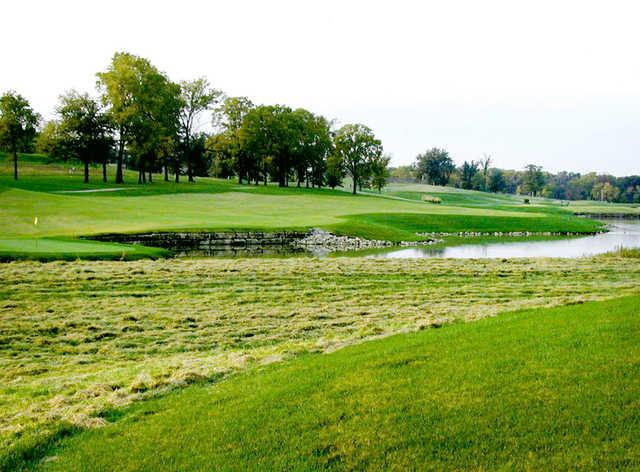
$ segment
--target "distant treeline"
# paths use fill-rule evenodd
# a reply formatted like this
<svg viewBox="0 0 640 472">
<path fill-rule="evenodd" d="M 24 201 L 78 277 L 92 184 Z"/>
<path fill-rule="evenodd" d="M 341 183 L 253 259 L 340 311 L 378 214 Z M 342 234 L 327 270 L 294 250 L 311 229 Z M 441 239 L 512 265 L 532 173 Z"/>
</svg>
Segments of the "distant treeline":
<svg viewBox="0 0 640 472">
<path fill-rule="evenodd" d="M 382 145 L 370 128 L 361 124 L 347 124 L 337 129 L 326 119 L 307 110 L 279 105 L 254 105 L 247 97 L 227 97 L 222 91 L 212 88 L 205 78 L 175 83 L 144 58 L 123 52 L 115 54 L 106 70 L 97 74 L 97 97 L 71 90 L 60 96 L 55 119 L 44 123 L 25 98 L 11 90 L 0 96 L 0 148 L 12 153 L 14 163 L 14 177 L 18 179 L 18 153 L 36 150 L 57 159 L 81 161 L 84 165 L 84 181 L 89 182 L 90 165 L 102 164 L 102 180 L 107 182 L 107 163 L 116 163 L 115 183 L 123 183 L 125 166 L 138 171 L 138 183 L 150 182 L 154 173 L 162 173 L 166 181 L 171 173 L 176 183 L 185 174 L 190 182 L 197 176 L 237 177 L 240 183 L 267 184 L 270 180 L 286 187 L 292 182 L 308 186 L 340 186 L 345 175 L 351 177 L 354 194 L 357 187 L 372 187 L 380 190 L 386 182 L 390 157 L 384 155 Z M 214 133 L 202 133 L 200 124 L 210 121 Z"/>
<path fill-rule="evenodd" d="M 508 170 L 491 167 L 491 156 L 486 155 L 477 161 L 465 162 L 457 167 L 445 149 L 432 148 L 424 153 L 418 155 L 415 162 L 408 166 L 402 166 L 390 169 L 392 181 L 419 182 L 481 191 L 539 196 L 564 200 L 597 200 L 626 203 L 640 203 L 640 176 L 617 177 L 610 175 L 599 175 L 595 173 L 582 174 L 573 172 L 560 172 L 556 174 L 544 171 L 540 166 L 529 164 L 522 170 Z"/>
</svg>

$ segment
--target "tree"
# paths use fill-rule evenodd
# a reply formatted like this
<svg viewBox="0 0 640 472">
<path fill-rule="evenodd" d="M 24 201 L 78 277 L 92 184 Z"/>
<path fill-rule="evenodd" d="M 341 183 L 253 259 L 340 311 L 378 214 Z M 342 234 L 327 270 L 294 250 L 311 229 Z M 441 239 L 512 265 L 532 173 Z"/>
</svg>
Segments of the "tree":
<svg viewBox="0 0 640 472">
<path fill-rule="evenodd" d="M 50 120 L 45 123 L 38 135 L 36 139 L 36 151 L 40 153 L 45 154 L 52 158 L 60 159 L 64 158 L 63 146 L 59 122 L 55 120 Z"/>
<path fill-rule="evenodd" d="M 345 173 L 344 169 L 343 162 L 340 156 L 334 153 L 327 158 L 327 184 L 330 188 L 334 189 L 338 186 L 342 186 L 342 181 Z"/>
<path fill-rule="evenodd" d="M 372 161 L 379 158 L 382 154 L 382 146 L 380 140 L 376 139 L 371 129 L 364 125 L 360 124 L 347 124 L 338 130 L 335 137 L 334 142 L 336 153 L 342 161 L 344 168 L 352 178 L 353 185 L 352 194 L 356 194 L 357 185 L 361 183 L 368 175 L 370 171 L 370 165 Z"/>
<path fill-rule="evenodd" d="M 140 82 L 141 70 L 146 60 L 125 52 L 114 53 L 111 63 L 106 71 L 97 74 L 99 88 L 102 92 L 103 103 L 109 105 L 109 114 L 115 125 L 118 137 L 118 146 L 116 164 L 116 171 L 115 184 L 123 183 L 123 162 L 125 147 L 130 139 L 130 135 L 137 110 L 136 104 L 141 91 L 139 86 Z"/>
<path fill-rule="evenodd" d="M 595 200 L 598 200 L 610 202 L 617 200 L 620 194 L 620 190 L 609 182 L 600 182 L 593 186 L 591 197 Z"/>
<path fill-rule="evenodd" d="M 492 158 L 489 154 L 484 154 L 483 158 L 480 160 L 479 165 L 483 176 L 481 188 L 478 190 L 486 191 L 488 187 L 489 181 L 489 170 Z"/>
<path fill-rule="evenodd" d="M 492 169 L 490 172 L 488 182 L 488 191 L 496 193 L 501 192 L 505 192 L 507 186 L 503 171 L 500 169 Z"/>
<path fill-rule="evenodd" d="M 237 175 L 239 183 L 242 184 L 244 179 L 250 182 L 252 177 L 258 173 L 256 162 L 243 146 L 241 146 L 239 131 L 242 126 L 245 117 L 255 106 L 247 97 L 229 97 L 223 100 L 214 115 L 214 125 L 223 131 L 211 139 L 210 146 L 214 153 L 214 162 L 219 163 L 219 169 L 223 169 L 230 165 Z"/>
<path fill-rule="evenodd" d="M 106 165 L 109 155 L 112 142 L 111 134 L 111 125 L 108 117 L 103 111 L 99 103 L 87 94 L 80 94 L 73 90 L 61 96 L 57 112 L 60 118 L 59 131 L 61 141 L 65 150 L 84 163 L 84 183 L 89 183 L 89 163 L 94 162 L 100 162 L 103 166 L 103 180 L 106 181 Z"/>
<path fill-rule="evenodd" d="M 416 179 L 416 168 L 415 164 L 411 165 L 400 166 L 389 169 L 391 178 L 398 181 L 403 181 L 407 182 L 412 181 Z"/>
<path fill-rule="evenodd" d="M 28 102 L 25 98 L 13 91 L 9 91 L 0 97 L 0 146 L 6 147 L 13 156 L 14 168 L 14 179 L 18 180 L 18 152 L 23 152 L 31 147 L 36 134 L 36 129 L 40 119 L 39 115 L 33 110 Z"/>
<path fill-rule="evenodd" d="M 523 178 L 523 188 L 526 193 L 536 196 L 540 192 L 544 186 L 545 182 L 544 175 L 542 171 L 542 167 L 531 164 L 526 166 L 525 171 Z"/>
<path fill-rule="evenodd" d="M 391 157 L 389 156 L 380 155 L 375 157 L 371 160 L 370 166 L 371 170 L 371 185 L 379 191 L 377 192 L 381 192 L 381 190 L 386 184 L 390 174 L 388 166 L 391 159 Z"/>
<path fill-rule="evenodd" d="M 287 186 L 289 173 L 291 169 L 294 140 L 298 135 L 291 109 L 280 105 L 261 105 L 248 112 L 244 118 L 242 126 L 239 131 L 240 145 L 255 161 L 256 175 L 256 184 L 260 175 L 266 185 L 268 176 L 270 172 L 281 188 Z"/>
<path fill-rule="evenodd" d="M 292 163 L 297 175 L 297 186 L 300 187 L 302 182 L 306 182 L 307 188 L 310 184 L 320 186 L 324 184 L 325 159 L 331 149 L 332 144 L 329 127 L 327 120 L 304 109 L 296 109 L 290 117 L 291 129 L 294 134 L 291 138 L 291 153 Z"/>
<path fill-rule="evenodd" d="M 464 189 L 474 189 L 474 177 L 478 174 L 479 168 L 479 164 L 473 161 L 469 162 L 465 161 L 464 162 L 460 169 L 461 187 Z"/>
<path fill-rule="evenodd" d="M 416 171 L 416 177 L 420 180 L 426 180 L 426 182 L 435 185 L 447 185 L 449 178 L 455 167 L 453 161 L 446 150 L 435 147 L 417 156 L 415 165 Z"/>
<path fill-rule="evenodd" d="M 211 88 L 209 82 L 204 78 L 199 78 L 191 81 L 181 81 L 180 86 L 181 109 L 180 112 L 180 135 L 184 142 L 183 150 L 185 154 L 185 158 L 187 165 L 187 173 L 189 182 L 194 182 L 194 162 L 187 157 L 193 156 L 191 142 L 195 129 L 199 124 L 198 120 L 202 113 L 213 108 L 216 103 L 222 98 L 222 92 Z M 176 174 L 176 182 L 180 178 Z"/>
<path fill-rule="evenodd" d="M 118 137 L 118 150 L 117 154 L 116 183 L 123 183 L 123 159 L 126 146 L 139 170 L 139 182 L 146 182 L 145 171 L 147 164 L 151 170 L 161 151 L 166 145 L 166 140 L 177 134 L 178 114 L 180 110 L 180 87 L 169 80 L 166 75 L 160 72 L 146 59 L 124 52 L 115 54 L 107 71 L 97 74 L 99 87 L 102 92 L 102 101 L 109 106 L 109 114 L 115 125 Z"/>
</svg>

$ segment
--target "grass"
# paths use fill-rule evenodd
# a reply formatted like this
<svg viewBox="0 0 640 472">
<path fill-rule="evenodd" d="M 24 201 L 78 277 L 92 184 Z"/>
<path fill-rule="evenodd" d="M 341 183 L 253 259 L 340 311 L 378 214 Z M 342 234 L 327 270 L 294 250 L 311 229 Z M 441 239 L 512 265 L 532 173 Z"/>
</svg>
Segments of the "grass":
<svg viewBox="0 0 640 472">
<path fill-rule="evenodd" d="M 132 260 L 144 258 L 152 258 L 168 257 L 170 252 L 159 248 L 147 247 L 139 245 L 130 245 L 111 243 L 106 244 L 90 241 L 67 238 L 16 238 L 14 239 L 0 239 L 0 261 L 6 261 L 20 259 L 30 259 L 44 261 L 61 259 L 66 260 L 83 259 L 92 260 L 105 259 Z"/>
<path fill-rule="evenodd" d="M 558 200 L 544 198 L 491 193 L 420 184 L 391 183 L 384 191 L 385 195 L 408 200 L 420 201 L 423 195 L 441 198 L 443 205 L 471 207 L 480 207 L 508 209 L 512 211 L 539 211 L 543 210 L 547 212 L 574 213 L 589 215 L 612 214 L 640 216 L 640 204 L 609 203 L 591 200 L 585 201 L 570 201 L 568 206 L 562 206 Z M 532 204 L 524 204 L 525 197 L 530 200 Z"/>
<path fill-rule="evenodd" d="M 548 215 L 543 218 L 537 218 L 524 224 L 525 219 L 519 217 L 507 216 L 462 215 L 448 214 L 441 215 L 433 214 L 426 217 L 422 214 L 410 213 L 394 213 L 378 214 L 363 214 L 347 217 L 345 222 L 330 226 L 334 232 L 344 234 L 353 234 L 363 237 L 373 239 L 380 236 L 384 239 L 395 241 L 414 241 L 422 238 L 416 233 L 435 232 L 464 232 L 469 231 L 486 233 L 497 232 L 516 232 L 521 231 L 544 232 L 554 232 L 558 231 L 584 233 L 596 231 L 602 227 L 591 220 L 575 218 L 568 215 Z"/>
<path fill-rule="evenodd" d="M 558 305 L 639 293 L 640 269 L 636 258 L 610 255 L 587 259 L 563 260 L 382 260 L 361 258 L 252 260 L 241 259 L 173 260 L 144 260 L 128 262 L 11 262 L 0 266 L 0 465 L 21 459 L 63 432 L 103 424 L 105 412 L 195 381 L 213 381 L 245 369 L 311 352 L 326 352 L 350 344 L 455 320 L 473 320 L 520 308 Z"/>
<path fill-rule="evenodd" d="M 127 172 L 125 186 L 99 182 L 99 175 L 89 184 L 82 184 L 79 171 L 69 173 L 72 165 L 52 162 L 43 156 L 21 155 L 21 178 L 17 181 L 12 180 L 10 162 L 6 155 L 0 158 L 0 219 L 4 223 L 0 231 L 0 253 L 4 257 L 38 257 L 34 239 L 49 238 L 43 245 L 51 248 L 46 257 L 58 254 L 62 258 L 119 258 L 124 248 L 96 242 L 93 251 L 88 251 L 89 245 L 72 244 L 68 239 L 100 233 L 187 230 L 248 230 L 263 231 L 320 227 L 347 234 L 394 241 L 413 241 L 422 239 L 415 232 L 460 230 L 471 231 L 498 230 L 529 231 L 594 231 L 601 227 L 598 222 L 574 218 L 559 206 L 543 205 L 524 206 L 516 198 L 441 188 L 444 205 L 433 205 L 392 195 L 394 190 L 384 196 L 365 194 L 354 196 L 340 190 L 295 188 L 281 189 L 274 186 L 241 186 L 232 181 L 200 177 L 196 184 L 165 182 L 158 178 L 151 184 L 137 186 L 133 172 Z M 146 250 L 140 250 L 134 256 L 150 253 Z M 136 252 L 127 247 L 128 255 Z M 40 224 L 33 225 L 36 216 Z"/>
<path fill-rule="evenodd" d="M 454 324 L 359 345 L 327 355 L 306 355 L 292 362 L 249 370 L 246 374 L 212 386 L 196 386 L 123 410 L 113 410 L 104 415 L 110 424 L 61 441 L 47 451 L 48 460 L 30 464 L 44 470 L 405 470 L 417 467 L 423 470 L 616 470 L 640 468 L 639 424 L 637 416 L 640 387 L 640 296 L 602 302 L 516 312 L 469 324 Z"/>
</svg>

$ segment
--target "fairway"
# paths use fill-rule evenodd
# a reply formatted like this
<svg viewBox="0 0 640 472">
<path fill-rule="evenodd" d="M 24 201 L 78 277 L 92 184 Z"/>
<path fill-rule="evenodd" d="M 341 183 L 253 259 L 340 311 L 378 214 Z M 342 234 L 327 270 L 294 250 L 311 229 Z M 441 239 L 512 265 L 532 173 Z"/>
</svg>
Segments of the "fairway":
<svg viewBox="0 0 640 472">
<path fill-rule="evenodd" d="M 459 231 L 480 232 L 512 231 L 589 233 L 601 229 L 601 224 L 591 220 L 573 217 L 571 212 L 549 202 L 525 206 L 521 198 L 423 185 L 395 185 L 383 194 L 362 194 L 354 196 L 341 190 L 294 188 L 281 189 L 273 186 L 239 185 L 231 180 L 201 178 L 195 183 L 164 182 L 160 176 L 152 183 L 142 186 L 135 184 L 115 188 L 113 183 L 92 182 L 83 185 L 67 164 L 49 163 L 42 156 L 22 156 L 23 177 L 15 182 L 8 174 L 0 175 L 0 255 L 4 257 L 49 259 L 57 255 L 61 258 L 123 258 L 156 257 L 164 253 L 158 251 L 117 247 L 108 243 L 74 244 L 69 239 L 104 233 L 126 233 L 181 230 L 200 231 L 246 230 L 251 231 L 300 230 L 319 227 L 339 234 L 399 242 L 425 239 L 418 233 Z M 442 197 L 443 205 L 424 203 L 420 198 L 424 192 Z M 8 159 L 4 156 L 2 170 L 8 170 Z M 48 238 L 37 248 L 34 240 Z M 134 180 L 132 173 L 126 173 L 127 180 Z"/>
<path fill-rule="evenodd" d="M 199 386 L 130 408 L 105 414 L 108 426 L 81 434 L 46 452 L 51 460 L 39 463 L 38 470 L 318 470 L 405 469 L 438 470 L 469 469 L 550 470 L 567 469 L 610 470 L 640 467 L 637 412 L 640 383 L 636 368 L 640 363 L 640 300 L 638 296 L 610 301 L 512 313 L 470 324 L 455 324 L 347 348 L 329 355 L 310 355 L 273 367 L 259 368 L 215 386 Z"/>
</svg>

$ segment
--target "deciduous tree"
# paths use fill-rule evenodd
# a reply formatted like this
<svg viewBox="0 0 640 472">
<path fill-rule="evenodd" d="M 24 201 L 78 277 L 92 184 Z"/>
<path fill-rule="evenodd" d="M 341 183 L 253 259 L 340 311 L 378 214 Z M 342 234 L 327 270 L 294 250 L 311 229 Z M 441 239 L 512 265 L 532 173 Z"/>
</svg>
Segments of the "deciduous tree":
<svg viewBox="0 0 640 472">
<path fill-rule="evenodd" d="M 220 100 L 223 95 L 221 91 L 211 88 L 209 82 L 204 78 L 199 78 L 191 81 L 181 81 L 180 86 L 181 109 L 180 112 L 180 135 L 183 141 L 183 150 L 187 167 L 187 172 L 189 183 L 194 181 L 194 163 L 189 157 L 194 157 L 194 147 L 190 145 L 194 134 L 197 130 L 199 124 L 199 120 L 203 112 L 213 109 Z M 179 177 L 176 173 L 176 182 Z"/>
<path fill-rule="evenodd" d="M 435 185 L 447 185 L 450 176 L 456 167 L 446 150 L 435 147 L 417 156 L 416 167 L 416 175 L 419 180 L 424 180 L 428 183 Z"/>
<path fill-rule="evenodd" d="M 382 155 L 382 145 L 380 140 L 376 139 L 372 130 L 367 126 L 360 124 L 347 124 L 338 130 L 334 139 L 335 151 L 339 157 L 347 173 L 351 176 L 353 184 L 352 193 L 356 194 L 357 186 L 369 175 L 371 162 Z"/>
<path fill-rule="evenodd" d="M 22 96 L 13 91 L 9 91 L 0 97 L 0 146 L 5 147 L 13 155 L 14 169 L 14 179 L 18 180 L 18 152 L 23 152 L 28 150 L 32 147 L 40 117 L 31 107 L 28 101 Z"/>
<path fill-rule="evenodd" d="M 103 180 L 106 180 L 106 165 L 112 143 L 111 132 L 111 124 L 107 115 L 103 111 L 99 103 L 87 94 L 81 94 L 72 90 L 60 97 L 60 103 L 57 109 L 60 120 L 59 129 L 60 139 L 66 152 L 83 162 L 84 168 L 84 182 L 89 183 L 89 165 L 93 162 L 103 163 Z"/>
</svg>

